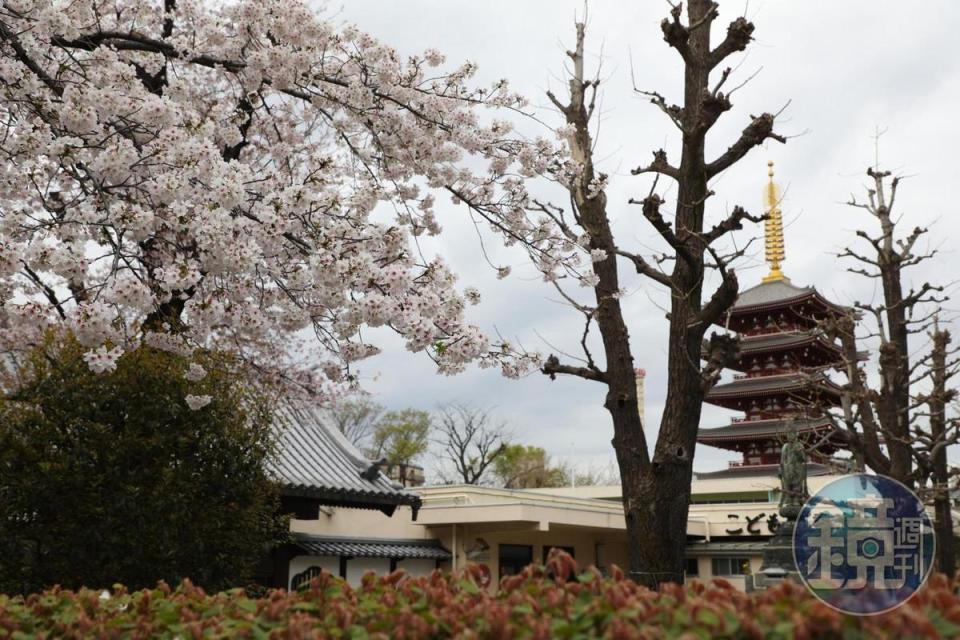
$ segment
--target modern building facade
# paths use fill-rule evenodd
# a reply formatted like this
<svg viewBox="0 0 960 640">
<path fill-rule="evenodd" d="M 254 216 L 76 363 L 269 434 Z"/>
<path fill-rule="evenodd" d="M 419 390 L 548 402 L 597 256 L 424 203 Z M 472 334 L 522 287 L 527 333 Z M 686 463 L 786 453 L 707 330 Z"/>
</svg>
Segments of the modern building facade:
<svg viewBox="0 0 960 640">
<path fill-rule="evenodd" d="M 291 527 L 297 536 L 311 539 L 352 540 L 361 535 L 363 545 L 400 540 L 412 548 L 446 550 L 446 558 L 435 557 L 391 563 L 382 555 L 379 559 L 334 553 L 332 545 L 323 553 L 304 553 L 292 559 L 289 580 L 292 586 L 297 575 L 319 566 L 358 584 L 364 570 L 386 573 L 392 568 L 403 568 L 417 576 L 436 568 L 456 569 L 471 561 L 488 565 L 495 583 L 532 562 L 542 562 L 553 546 L 567 551 L 584 567 L 593 565 L 606 572 L 613 565 L 627 567 L 626 528 L 619 485 L 521 490 L 512 490 L 466 485 L 415 488 L 422 504 L 414 521 L 412 508 L 400 507 L 391 518 L 375 511 L 339 508 L 323 510 L 316 519 L 294 520 Z M 722 577 L 742 589 L 746 575 L 759 570 L 762 547 L 777 523 L 778 479 L 764 474 L 694 479 L 687 529 L 687 576 L 702 579 Z M 813 491 L 834 478 L 826 474 L 809 479 Z M 346 570 L 340 573 L 342 555 L 347 555 Z"/>
</svg>

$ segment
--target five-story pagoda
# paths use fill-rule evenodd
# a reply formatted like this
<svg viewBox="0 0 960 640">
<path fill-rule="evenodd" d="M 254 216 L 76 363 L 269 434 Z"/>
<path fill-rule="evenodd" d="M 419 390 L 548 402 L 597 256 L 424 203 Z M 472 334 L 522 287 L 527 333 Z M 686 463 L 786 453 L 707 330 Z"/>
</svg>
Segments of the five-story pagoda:
<svg viewBox="0 0 960 640">
<path fill-rule="evenodd" d="M 741 337 L 739 355 L 728 367 L 736 372 L 732 381 L 715 386 L 706 396 L 706 402 L 745 413 L 745 417 L 733 419 L 729 425 L 699 430 L 697 443 L 740 452 L 744 458 L 720 473 L 727 475 L 766 473 L 775 474 L 780 457 L 780 448 L 790 431 L 795 431 L 810 450 L 810 471 L 815 474 L 826 472 L 825 463 L 840 446 L 829 418 L 823 410 L 840 404 L 840 388 L 829 379 L 825 372 L 843 362 L 840 347 L 824 335 L 818 324 L 826 317 L 849 312 L 824 298 L 815 288 L 795 286 L 782 272 L 781 265 L 785 258 L 782 215 L 777 185 L 773 182 L 773 165 L 770 161 L 765 196 L 767 219 L 765 225 L 765 252 L 770 271 L 760 284 L 741 293 L 725 319 L 727 328 Z"/>
</svg>

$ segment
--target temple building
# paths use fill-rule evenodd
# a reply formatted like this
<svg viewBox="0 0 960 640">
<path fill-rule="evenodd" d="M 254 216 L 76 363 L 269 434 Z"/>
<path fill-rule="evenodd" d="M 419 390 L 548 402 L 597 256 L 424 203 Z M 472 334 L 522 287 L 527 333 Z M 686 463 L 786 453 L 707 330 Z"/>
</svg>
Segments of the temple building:
<svg viewBox="0 0 960 640">
<path fill-rule="evenodd" d="M 742 292 L 725 318 L 725 327 L 741 337 L 739 356 L 727 367 L 736 372 L 732 380 L 714 387 L 706 396 L 706 402 L 745 413 L 724 426 L 700 429 L 697 441 L 701 444 L 739 452 L 743 460 L 731 462 L 729 468 L 708 474 L 700 473 L 697 477 L 776 475 L 780 457 L 780 446 L 790 431 L 795 431 L 808 447 L 810 475 L 828 473 L 832 456 L 840 446 L 826 410 L 840 405 L 840 388 L 827 376 L 827 371 L 842 365 L 843 358 L 840 346 L 825 336 L 820 327 L 823 320 L 850 311 L 824 298 L 815 288 L 794 285 L 781 269 L 785 253 L 779 191 L 773 179 L 773 165 L 770 161 L 764 199 L 768 216 L 765 228 L 765 251 L 770 270 L 760 284 Z"/>
<path fill-rule="evenodd" d="M 324 569 L 357 585 L 366 570 L 384 574 L 400 567 L 415 575 L 428 573 L 452 557 L 437 539 L 424 537 L 416 521 L 422 498 L 390 478 L 380 464 L 370 461 L 314 407 L 290 402 L 275 408 L 274 419 L 278 434 L 278 452 L 269 469 L 279 486 L 281 512 L 291 515 L 292 530 L 289 541 L 272 550 L 257 569 L 256 582 L 266 586 L 296 588 Z M 312 527 L 321 519 L 338 524 L 345 520 L 345 526 Z"/>
</svg>

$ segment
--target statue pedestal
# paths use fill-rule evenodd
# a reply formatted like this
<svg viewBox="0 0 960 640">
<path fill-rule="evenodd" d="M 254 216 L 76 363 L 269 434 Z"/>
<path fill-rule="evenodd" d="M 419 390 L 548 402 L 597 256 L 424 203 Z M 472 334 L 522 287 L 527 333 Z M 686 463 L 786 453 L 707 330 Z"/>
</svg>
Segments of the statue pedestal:
<svg viewBox="0 0 960 640">
<path fill-rule="evenodd" d="M 761 569 L 756 573 L 746 577 L 746 591 L 750 591 L 766 589 L 789 579 L 800 583 L 799 574 L 795 565 L 793 545 L 793 538 L 796 521 L 791 518 L 782 522 L 776 532 L 763 549 Z"/>
</svg>

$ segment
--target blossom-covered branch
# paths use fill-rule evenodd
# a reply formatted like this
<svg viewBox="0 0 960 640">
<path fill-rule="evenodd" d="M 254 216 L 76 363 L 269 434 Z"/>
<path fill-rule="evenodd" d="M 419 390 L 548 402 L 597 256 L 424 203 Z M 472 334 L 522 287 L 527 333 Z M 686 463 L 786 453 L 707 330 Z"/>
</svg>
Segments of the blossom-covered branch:
<svg viewBox="0 0 960 640">
<path fill-rule="evenodd" d="M 536 359 L 490 340 L 464 318 L 465 298 L 457 288 L 456 277 L 441 258 L 425 258 L 411 248 L 415 235 L 440 233 L 435 192 L 449 189 L 489 216 L 517 240 L 539 250 L 544 272 L 565 268 L 552 245 L 563 242 L 570 256 L 577 252 L 552 221 L 535 221 L 528 212 L 524 178 L 573 170 L 563 159 L 562 144 L 513 137 L 507 121 L 482 118 L 480 108 L 520 109 L 525 102 L 501 81 L 490 87 L 469 87 L 473 64 L 442 72 L 443 56 L 432 50 L 404 60 L 391 48 L 352 27 L 338 29 L 299 2 L 246 0 L 217 7 L 203 3 L 82 0 L 66 3 L 5 1 L 0 11 L 0 149 L 5 164 L 0 179 L 0 280 L 4 320 L 0 334 L 5 349 L 32 344 L 49 328 L 73 330 L 99 368 L 109 369 L 120 353 L 144 343 L 186 353 L 198 348 L 230 349 L 265 375 L 286 379 L 313 391 L 350 380 L 349 364 L 378 351 L 361 337 L 362 326 L 390 326 L 405 338 L 408 349 L 429 352 L 444 373 L 453 373 L 473 360 L 517 376 L 536 364 Z M 313 330 L 321 366 L 305 366 L 302 351 L 290 347 L 302 330 Z M 470 157 L 484 160 L 480 173 L 466 168 Z"/>
</svg>

